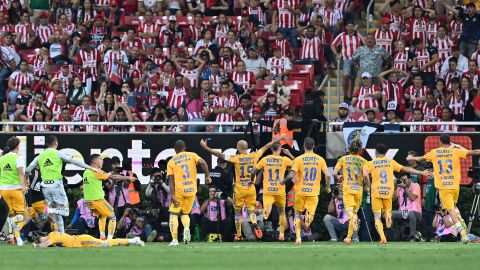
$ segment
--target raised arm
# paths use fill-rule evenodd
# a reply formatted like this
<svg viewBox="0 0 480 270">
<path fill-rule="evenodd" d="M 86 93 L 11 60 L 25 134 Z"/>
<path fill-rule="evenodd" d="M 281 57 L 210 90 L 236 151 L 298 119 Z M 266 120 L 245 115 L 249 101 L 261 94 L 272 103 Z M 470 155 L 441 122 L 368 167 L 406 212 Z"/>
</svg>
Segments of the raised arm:
<svg viewBox="0 0 480 270">
<path fill-rule="evenodd" d="M 207 141 L 203 139 L 200 141 L 200 145 L 202 148 L 203 149 L 211 154 L 220 158 L 225 159 L 225 155 L 221 152 L 217 150 L 212 149 L 208 147 L 207 142 Z"/>
<path fill-rule="evenodd" d="M 447 9 L 454 14 L 456 15 L 454 16 L 458 16 L 459 11 L 453 7 L 449 5 L 444 1 L 442 1 L 442 2 L 446 9 Z"/>
<path fill-rule="evenodd" d="M 25 177 L 29 178 L 28 177 L 30 174 L 38 165 L 39 156 L 37 156 L 27 167 L 25 170 Z"/>
<path fill-rule="evenodd" d="M 420 171 L 410 167 L 403 166 L 402 168 L 402 172 L 406 172 L 411 174 L 415 174 L 422 175 L 428 178 L 433 176 L 432 172 L 428 171 Z"/>
<path fill-rule="evenodd" d="M 415 157 L 410 155 L 408 155 L 406 159 L 408 161 L 413 161 L 420 162 L 425 161 L 425 158 L 423 156 L 419 156 Z"/>
<path fill-rule="evenodd" d="M 63 153 L 57 150 L 57 155 L 60 159 L 66 163 L 69 163 L 85 169 L 89 169 L 95 172 L 99 172 L 100 170 L 92 167 L 86 164 L 82 161 L 75 159 L 70 156 Z"/>
</svg>

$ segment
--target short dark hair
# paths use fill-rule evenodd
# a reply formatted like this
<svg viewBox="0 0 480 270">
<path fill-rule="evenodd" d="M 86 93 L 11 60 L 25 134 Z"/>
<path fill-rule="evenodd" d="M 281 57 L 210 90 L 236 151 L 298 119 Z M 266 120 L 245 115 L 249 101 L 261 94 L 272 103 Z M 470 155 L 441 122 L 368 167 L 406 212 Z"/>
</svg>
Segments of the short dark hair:
<svg viewBox="0 0 480 270">
<path fill-rule="evenodd" d="M 56 136 L 54 135 L 50 135 L 46 137 L 45 140 L 47 146 L 53 146 L 57 141 L 58 143 L 58 140 Z"/>
<path fill-rule="evenodd" d="M 186 143 L 182 140 L 177 140 L 174 145 L 174 148 L 176 152 L 180 152 L 185 150 L 186 148 Z"/>
<path fill-rule="evenodd" d="M 100 157 L 100 155 L 98 154 L 92 154 L 89 159 L 90 163 L 90 164 L 94 164 L 93 163 L 96 159 Z"/>
<path fill-rule="evenodd" d="M 115 36 L 117 37 L 113 37 L 112 36 L 111 41 L 116 40 L 119 42 L 121 42 L 121 41 L 120 37 L 119 37 Z"/>
<path fill-rule="evenodd" d="M 275 141 L 271 146 L 272 151 L 278 151 L 280 149 L 281 145 L 279 141 Z"/>
<path fill-rule="evenodd" d="M 355 154 L 359 153 L 361 148 L 362 148 L 362 144 L 360 140 L 355 140 L 351 141 L 351 142 L 349 146 L 349 151 L 351 154 Z"/>
<path fill-rule="evenodd" d="M 411 150 L 406 153 L 409 155 L 411 155 L 415 157 L 419 155 L 418 154 L 416 151 L 412 150 Z"/>
<path fill-rule="evenodd" d="M 248 94 L 244 94 L 240 96 L 240 100 L 246 99 L 247 100 L 251 101 L 251 96 Z"/>
<path fill-rule="evenodd" d="M 458 63 L 458 59 L 456 57 L 452 56 L 453 57 L 449 57 L 451 58 L 447 61 L 450 63 L 451 62 Z"/>
<path fill-rule="evenodd" d="M 450 136 L 451 135 L 446 134 L 442 134 L 439 139 L 441 140 L 439 141 L 443 144 L 449 144 L 451 143 Z"/>
<path fill-rule="evenodd" d="M 4 155 L 5 154 L 17 148 L 20 143 L 20 141 L 18 137 L 14 136 L 8 139 L 6 143 L 6 148 L 5 146 L 3 153 L 4 151 Z"/>
<path fill-rule="evenodd" d="M 388 149 L 385 144 L 380 144 L 382 143 L 378 144 L 375 147 L 376 152 L 377 152 L 382 155 L 385 155 L 387 153 Z"/>
<path fill-rule="evenodd" d="M 401 173 L 400 178 L 404 176 L 405 176 L 409 179 L 411 179 L 411 174 L 407 173 Z"/>
<path fill-rule="evenodd" d="M 310 137 L 306 137 L 303 144 L 306 150 L 310 150 L 309 151 L 314 149 L 315 145 L 315 143 L 314 139 Z"/>
</svg>

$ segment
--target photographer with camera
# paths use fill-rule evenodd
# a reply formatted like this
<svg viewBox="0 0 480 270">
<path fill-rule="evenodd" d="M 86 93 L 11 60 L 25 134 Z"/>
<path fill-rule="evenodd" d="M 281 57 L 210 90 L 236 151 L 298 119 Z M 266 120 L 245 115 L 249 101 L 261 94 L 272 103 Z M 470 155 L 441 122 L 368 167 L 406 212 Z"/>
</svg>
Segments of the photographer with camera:
<svg viewBox="0 0 480 270">
<path fill-rule="evenodd" d="M 328 214 L 325 215 L 323 221 L 328 232 L 330 236 L 330 242 L 337 242 L 339 238 L 338 237 L 337 232 L 341 236 L 347 234 L 349 222 L 349 219 L 344 207 L 343 194 L 340 187 L 338 187 L 333 190 L 331 199 L 328 206 Z M 357 231 L 354 231 L 352 237 L 352 242 L 359 242 L 358 233 Z"/>
<path fill-rule="evenodd" d="M 408 221 L 410 229 L 410 242 L 426 242 L 422 235 L 417 229 L 417 224 L 420 224 L 422 218 L 421 195 L 421 191 L 419 183 L 412 183 L 411 175 L 405 172 L 395 183 L 397 187 L 395 191 L 393 199 L 398 201 L 399 205 L 398 211 L 392 211 L 392 218 L 395 220 L 404 220 Z"/>
<path fill-rule="evenodd" d="M 230 234 L 229 233 L 229 229 L 232 224 L 228 224 L 231 219 L 227 219 L 227 214 L 226 207 L 234 205 L 232 199 L 222 192 L 217 192 L 216 186 L 210 186 L 208 190 L 209 194 L 208 199 L 203 202 L 201 208 L 201 212 L 203 216 L 201 220 L 201 239 L 205 239 L 208 234 L 213 233 L 221 234 L 224 242 Z"/>
<path fill-rule="evenodd" d="M 168 238 L 170 234 L 168 226 L 168 220 L 169 215 L 168 208 L 170 204 L 171 197 L 170 196 L 170 187 L 165 183 L 166 179 L 166 160 L 160 160 L 158 168 L 153 168 L 151 174 L 151 179 L 146 189 L 145 194 L 148 199 L 150 199 L 150 206 L 146 216 L 147 218 L 147 223 L 145 231 L 152 236 L 146 240 L 149 242 L 156 241 L 164 242 Z M 162 227 L 162 223 L 167 224 L 167 226 Z M 151 233 L 147 232 L 152 229 Z"/>
<path fill-rule="evenodd" d="M 129 202 L 129 189 L 130 181 L 119 181 L 109 180 L 106 184 L 108 195 L 107 200 L 109 204 L 113 206 L 117 220 L 119 220 L 124 214 L 126 206 Z M 120 164 L 120 159 L 115 156 L 111 158 L 110 171 L 113 174 L 125 174 Z"/>
<path fill-rule="evenodd" d="M 141 214 L 143 213 L 136 208 L 127 207 L 124 212 L 118 224 L 117 233 L 117 238 L 130 238 L 139 237 L 143 240 L 147 239 L 147 234 L 146 236 L 144 232 L 145 224 L 145 218 Z"/>
<path fill-rule="evenodd" d="M 446 210 L 437 205 L 436 207 L 435 216 L 432 225 L 435 230 L 435 237 L 430 241 L 435 242 L 458 242 L 457 237 L 458 233 L 453 227 L 453 222 L 450 216 Z"/>
<path fill-rule="evenodd" d="M 217 187 L 216 188 L 217 192 L 222 192 L 228 194 L 226 195 L 230 197 L 232 196 L 233 188 L 233 177 L 229 170 L 227 170 L 227 161 L 221 158 L 217 158 L 217 165 L 214 169 L 210 171 L 210 176 L 212 180 L 211 186 Z"/>
</svg>

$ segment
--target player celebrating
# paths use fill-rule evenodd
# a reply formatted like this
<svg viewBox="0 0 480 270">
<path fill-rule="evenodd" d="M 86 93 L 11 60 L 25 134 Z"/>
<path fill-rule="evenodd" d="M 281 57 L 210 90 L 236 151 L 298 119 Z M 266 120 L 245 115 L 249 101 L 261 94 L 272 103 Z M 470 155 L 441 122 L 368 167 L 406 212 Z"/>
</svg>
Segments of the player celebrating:
<svg viewBox="0 0 480 270">
<path fill-rule="evenodd" d="M 360 140 L 355 140 L 350 143 L 349 148 L 350 154 L 340 158 L 337 163 L 332 174 L 337 179 L 343 182 L 342 188 L 343 192 L 343 199 L 345 210 L 349 218 L 348 231 L 347 235 L 343 242 L 347 245 L 351 243 L 352 236 L 354 231 L 357 232 L 359 228 L 357 213 L 361 205 L 363 190 L 363 169 L 367 161 L 359 155 L 362 145 Z M 337 176 L 340 170 L 342 171 L 342 176 Z"/>
<path fill-rule="evenodd" d="M 44 236 L 38 237 L 35 241 L 33 245 L 34 247 L 45 248 L 50 246 L 55 247 L 68 247 L 72 248 L 89 247 L 102 247 L 123 246 L 134 245 L 141 246 L 145 246 L 144 242 L 138 237 L 131 239 L 117 239 L 101 240 L 89 235 L 81 235 L 73 236 L 66 233 L 50 232 L 48 236 Z"/>
<path fill-rule="evenodd" d="M 244 140 L 239 140 L 237 143 L 237 150 L 239 154 L 232 156 L 227 156 L 220 152 L 209 148 L 205 140 L 201 140 L 200 144 L 202 148 L 211 154 L 223 159 L 233 164 L 235 169 L 234 199 L 235 209 L 235 219 L 236 235 L 234 239 L 236 241 L 240 241 L 242 234 L 241 230 L 242 222 L 242 209 L 244 205 L 246 206 L 250 221 L 251 221 L 257 238 L 262 239 L 263 234 L 257 223 L 256 213 L 254 212 L 256 204 L 256 190 L 251 181 L 251 175 L 259 159 L 266 150 L 270 147 L 273 142 L 268 143 L 256 152 L 252 152 L 248 153 L 248 143 Z M 285 139 L 284 136 L 279 139 Z"/>
<path fill-rule="evenodd" d="M 20 231 L 26 223 L 26 211 L 24 195 L 28 190 L 28 182 L 24 175 L 25 164 L 18 154 L 20 141 L 17 137 L 12 137 L 7 140 L 6 147 L 3 152 L 4 154 L 0 159 L 0 194 L 7 203 L 9 210 L 9 216 L 8 221 L 13 227 L 14 236 L 18 246 L 22 246 L 23 242 L 20 236 Z"/>
<path fill-rule="evenodd" d="M 313 220 L 318 202 L 318 197 L 320 193 L 321 178 L 322 171 L 325 175 L 326 192 L 331 193 L 330 187 L 328 182 L 331 177 L 324 159 L 313 152 L 315 145 L 315 141 L 310 137 L 306 137 L 303 145 L 305 153 L 295 158 L 291 171 L 284 181 L 284 183 L 290 180 L 294 181 L 294 186 L 295 198 L 294 202 L 295 216 L 294 220 L 295 222 L 296 242 L 297 246 L 301 244 L 301 216 L 302 212 L 306 211 L 305 218 L 305 224 L 308 228 L 313 221 Z"/>
<path fill-rule="evenodd" d="M 104 199 L 105 195 L 102 186 L 102 181 L 110 179 L 117 181 L 129 180 L 132 182 L 136 180 L 136 178 L 132 176 L 125 176 L 103 173 L 97 173 L 89 169 L 86 169 L 83 175 L 84 199 L 87 207 L 99 218 L 98 222 L 100 235 L 100 240 L 106 240 L 105 232 L 106 220 L 109 219 L 108 226 L 108 240 L 113 239 L 116 227 L 116 218 L 113 207 Z M 103 158 L 97 154 L 93 154 L 90 158 L 90 165 L 92 168 L 100 170 L 103 165 Z"/>
<path fill-rule="evenodd" d="M 98 173 L 102 173 L 101 169 L 93 168 L 81 161 L 76 160 L 69 156 L 57 150 L 58 146 L 58 141 L 55 135 L 50 135 L 46 137 L 45 141 L 48 148 L 38 155 L 29 165 L 25 171 L 27 176 L 38 166 L 39 166 L 43 181 L 41 182 L 42 189 L 47 205 L 45 214 L 53 214 L 58 228 L 58 232 L 64 233 L 64 224 L 62 216 L 68 217 L 69 213 L 68 199 L 63 186 L 63 181 L 62 168 L 63 162 L 72 164 L 82 168 L 91 170 Z"/>
<path fill-rule="evenodd" d="M 425 160 L 433 163 L 434 179 L 435 186 L 439 191 L 439 197 L 443 208 L 447 210 L 454 224 L 454 228 L 460 233 L 462 242 L 466 245 L 469 241 L 469 240 L 466 230 L 466 226 L 456 205 L 459 195 L 460 189 L 461 167 L 460 160 L 466 158 L 469 156 L 475 156 L 480 155 L 480 150 L 472 150 L 460 149 L 461 146 L 451 143 L 450 137 L 447 133 L 440 136 L 440 147 L 432 150 L 422 157 L 414 157 L 410 155 L 407 157 L 407 161 L 415 161 L 420 162 Z"/>
<path fill-rule="evenodd" d="M 280 184 L 283 180 L 286 170 L 293 165 L 292 159 L 294 158 L 289 151 L 285 149 L 284 153 L 290 157 L 280 156 L 282 149 L 280 142 L 276 141 L 271 146 L 272 154 L 265 157 L 260 160 L 255 167 L 254 173 L 251 174 L 251 182 L 255 182 L 255 176 L 263 169 L 263 210 L 264 220 L 268 219 L 274 203 L 277 207 L 279 215 L 279 221 L 280 231 L 278 239 L 280 241 L 284 241 L 285 239 L 284 235 L 285 227 L 287 221 L 285 212 L 286 198 L 285 186 Z M 260 180 L 259 176 L 255 184 L 259 184 Z"/>
<path fill-rule="evenodd" d="M 394 189 L 394 180 L 395 182 L 394 172 L 406 172 L 412 174 L 424 175 L 426 177 L 430 177 L 431 173 L 427 171 L 419 171 L 409 167 L 405 167 L 399 164 L 394 160 L 384 157 L 388 149 L 384 144 L 377 144 L 375 148 L 376 158 L 366 164 L 363 170 L 363 178 L 368 182 L 368 187 L 371 191 L 371 198 L 372 210 L 374 215 L 376 228 L 380 236 L 380 244 L 386 244 L 387 242 L 384 232 L 381 217 L 383 210 L 386 223 L 386 227 L 390 228 L 392 224 L 391 212 L 392 208 L 392 200 Z M 373 176 L 370 184 L 369 175 Z"/>
<path fill-rule="evenodd" d="M 183 238 L 184 243 L 187 244 L 190 240 L 190 220 L 189 215 L 192 209 L 197 191 L 197 165 L 201 166 L 205 174 L 206 183 L 211 183 L 207 163 L 196 154 L 192 152 L 186 152 L 186 145 L 184 141 L 179 140 L 175 142 L 174 147 L 176 154 L 169 161 L 167 165 L 167 175 L 171 192 L 170 218 L 169 222 L 172 239 L 170 246 L 178 246 L 178 217 L 181 212 L 181 221 L 184 227 Z"/>
</svg>

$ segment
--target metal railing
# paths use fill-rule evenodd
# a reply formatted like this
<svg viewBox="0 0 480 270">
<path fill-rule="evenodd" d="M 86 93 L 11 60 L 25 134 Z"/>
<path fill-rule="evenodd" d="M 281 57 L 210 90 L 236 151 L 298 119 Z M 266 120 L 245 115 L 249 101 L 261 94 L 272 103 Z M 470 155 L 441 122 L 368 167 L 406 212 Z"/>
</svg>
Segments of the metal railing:
<svg viewBox="0 0 480 270">
<path fill-rule="evenodd" d="M 331 75 L 327 74 L 322 81 L 320 85 L 317 89 L 317 91 L 320 91 L 324 86 L 326 82 L 327 84 L 327 86 L 330 91 L 331 82 L 330 81 L 330 76 Z M 324 93 L 328 96 L 327 101 L 327 112 L 329 116 L 331 109 L 331 97 L 330 93 Z"/>
<path fill-rule="evenodd" d="M 367 30 L 367 34 L 369 33 L 370 23 L 370 9 L 372 5 L 375 1 L 374 0 L 370 0 L 369 4 L 368 4 L 366 12 L 366 16 L 367 26 L 366 25 Z"/>
<path fill-rule="evenodd" d="M 453 132 L 457 131 L 457 127 L 466 126 L 476 126 L 474 127 L 480 126 L 480 122 L 468 121 L 464 121 L 466 122 L 400 122 L 392 124 L 393 125 L 407 126 L 411 127 L 426 126 L 453 126 L 454 128 Z M 344 122 L 328 122 L 329 130 L 331 130 L 331 127 L 338 126 L 343 126 Z M 381 125 L 390 124 L 392 123 L 386 122 L 382 122 L 377 124 Z M 409 133 L 410 132 L 417 132 L 413 129 L 410 129 Z M 439 131 L 437 132 L 441 132 L 443 131 Z M 358 121 L 361 122 L 363 121 Z M 434 132 L 436 131 L 431 131 Z"/>
<path fill-rule="evenodd" d="M 178 126 L 176 127 L 185 126 L 218 126 L 219 128 L 218 133 L 223 131 L 223 126 L 246 126 L 250 123 L 246 121 L 238 122 L 212 122 L 208 121 L 202 122 L 29 122 L 13 121 L 11 122 L 0 122 L 3 127 L 4 132 L 9 130 L 10 126 L 131 126 L 130 132 L 135 132 L 135 126 Z"/>
</svg>

